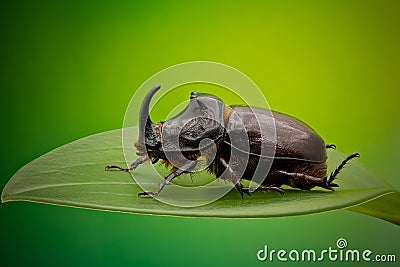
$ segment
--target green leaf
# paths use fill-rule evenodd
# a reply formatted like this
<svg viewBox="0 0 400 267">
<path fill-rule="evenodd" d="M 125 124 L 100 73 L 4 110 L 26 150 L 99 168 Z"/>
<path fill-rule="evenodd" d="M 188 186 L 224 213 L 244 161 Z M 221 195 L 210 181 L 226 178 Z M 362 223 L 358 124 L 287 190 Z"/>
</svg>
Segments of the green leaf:
<svg viewBox="0 0 400 267">
<path fill-rule="evenodd" d="M 381 204 L 377 202 L 372 206 L 365 205 L 357 210 L 356 206 L 370 200 L 374 203 L 374 199 L 395 190 L 372 174 L 355 160 L 348 164 L 337 180 L 340 186 L 335 192 L 317 188 L 309 191 L 285 188 L 285 195 L 281 196 L 275 192 L 254 192 L 251 197 L 246 196 L 242 199 L 237 191 L 233 190 L 220 199 L 207 205 L 191 208 L 187 208 L 168 205 L 151 198 L 138 197 L 137 194 L 143 190 L 135 183 L 129 173 L 116 171 L 104 171 L 104 167 L 109 164 L 115 164 L 126 165 L 121 143 L 121 130 L 114 130 L 82 138 L 53 150 L 29 163 L 16 172 L 4 189 L 2 195 L 2 201 L 30 201 L 86 208 L 136 213 L 157 214 L 184 216 L 221 217 L 267 217 L 286 216 L 313 213 L 350 207 L 354 211 L 370 214 L 397 223 L 399 222 L 399 204 L 391 205 L 390 211 L 382 209 L 378 216 Z M 144 164 L 132 173 L 142 180 L 148 179 L 148 187 L 156 191 L 160 179 L 152 177 L 152 164 Z M 207 181 L 211 178 L 204 172 L 195 176 L 192 183 L 190 176 L 176 178 L 176 184 L 189 184 Z M 329 151 L 329 162 L 330 168 L 334 168 L 345 156 L 336 151 Z M 160 195 L 173 197 L 174 188 L 170 185 L 164 189 Z M 216 182 L 216 187 L 224 187 L 229 186 L 225 181 Z M 163 166 L 157 167 L 162 170 Z"/>
<path fill-rule="evenodd" d="M 386 194 L 373 199 L 361 204 L 348 208 L 350 210 L 356 212 L 365 214 L 385 220 L 391 222 L 395 224 L 400 225 L 400 214 L 399 210 L 400 204 L 400 192 L 393 192 Z"/>
</svg>

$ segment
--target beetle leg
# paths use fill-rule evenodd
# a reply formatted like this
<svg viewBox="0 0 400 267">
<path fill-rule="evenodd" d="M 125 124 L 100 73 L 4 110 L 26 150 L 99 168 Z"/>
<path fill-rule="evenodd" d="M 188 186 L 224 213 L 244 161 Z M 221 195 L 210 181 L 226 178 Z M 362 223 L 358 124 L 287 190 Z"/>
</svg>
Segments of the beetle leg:
<svg viewBox="0 0 400 267">
<path fill-rule="evenodd" d="M 355 154 L 351 154 L 344 159 L 335 170 L 331 173 L 329 178 L 328 180 L 328 184 L 332 183 L 333 181 L 339 173 L 347 163 L 348 161 L 352 159 L 360 156 L 359 153 L 353 153 Z"/>
<path fill-rule="evenodd" d="M 285 191 L 281 188 L 273 185 L 267 185 L 269 186 L 263 185 L 258 186 L 260 187 L 254 188 L 256 189 L 252 191 L 274 191 L 279 192 L 283 196 Z M 250 192 L 251 187 L 247 187 L 249 188 L 242 188 L 243 192 L 244 191 Z"/>
<path fill-rule="evenodd" d="M 152 195 L 157 196 L 161 191 L 164 187 L 164 186 L 168 184 L 176 177 L 182 174 L 191 170 L 196 166 L 197 162 L 198 161 L 189 161 L 189 162 L 185 164 L 182 168 L 177 169 L 168 175 L 159 185 L 157 192 L 142 192 L 137 195 L 139 196 Z"/>
<path fill-rule="evenodd" d="M 327 149 L 330 148 L 335 150 L 336 149 L 336 145 L 332 144 L 327 144 L 326 147 Z"/>
<path fill-rule="evenodd" d="M 275 185 L 264 186 L 263 185 L 259 186 L 256 190 L 257 191 L 274 191 L 278 192 L 282 195 L 284 195 L 284 190 L 282 188 L 274 186 Z"/>
<path fill-rule="evenodd" d="M 105 167 L 105 170 L 114 169 L 119 169 L 119 170 L 128 172 L 136 169 L 139 165 L 144 163 L 145 162 L 149 159 L 148 155 L 142 156 L 144 157 L 139 158 L 131 164 L 129 168 L 125 168 L 115 165 L 109 165 Z"/>
<path fill-rule="evenodd" d="M 241 182 L 239 180 L 235 185 L 236 189 L 238 190 L 241 195 L 242 200 L 243 198 L 243 193 L 245 193 L 249 196 L 251 196 L 250 191 L 249 193 L 249 188 L 244 188 Z"/>
<path fill-rule="evenodd" d="M 303 190 L 309 190 L 314 187 L 317 186 L 333 191 L 335 191 L 332 187 L 328 182 L 326 177 L 324 178 L 320 178 L 308 175 L 301 173 L 291 173 L 284 171 L 279 170 L 277 173 L 288 178 L 288 182 L 286 184 L 290 185 L 290 186 L 295 188 L 299 188 Z"/>
<path fill-rule="evenodd" d="M 225 168 L 225 169 L 228 173 L 230 180 L 234 183 L 236 188 L 239 192 L 243 200 L 243 193 L 245 193 L 250 196 L 249 188 L 244 188 L 240 180 L 240 178 L 235 177 L 235 175 L 233 169 L 226 162 L 223 158 L 218 159 L 221 163 Z"/>
</svg>

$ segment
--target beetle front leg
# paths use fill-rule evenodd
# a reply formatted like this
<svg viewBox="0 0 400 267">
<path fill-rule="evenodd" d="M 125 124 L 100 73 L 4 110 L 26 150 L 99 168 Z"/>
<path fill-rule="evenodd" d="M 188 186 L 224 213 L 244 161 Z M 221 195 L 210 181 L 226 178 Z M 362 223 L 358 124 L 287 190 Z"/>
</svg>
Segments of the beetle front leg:
<svg viewBox="0 0 400 267">
<path fill-rule="evenodd" d="M 142 196 L 149 195 L 157 196 L 161 191 L 164 187 L 166 185 L 170 183 L 173 179 L 182 174 L 191 170 L 196 166 L 197 162 L 198 161 L 189 161 L 189 162 L 185 164 L 182 168 L 177 169 L 171 173 L 160 183 L 157 191 L 155 192 L 146 191 L 144 192 L 139 193 L 138 196 Z"/>
<path fill-rule="evenodd" d="M 139 158 L 131 164 L 129 168 L 125 168 L 115 165 L 109 165 L 105 167 L 105 170 L 115 169 L 119 169 L 119 170 L 128 172 L 134 170 L 141 164 L 145 163 L 149 158 L 147 154 L 146 155 L 140 158 Z"/>
</svg>

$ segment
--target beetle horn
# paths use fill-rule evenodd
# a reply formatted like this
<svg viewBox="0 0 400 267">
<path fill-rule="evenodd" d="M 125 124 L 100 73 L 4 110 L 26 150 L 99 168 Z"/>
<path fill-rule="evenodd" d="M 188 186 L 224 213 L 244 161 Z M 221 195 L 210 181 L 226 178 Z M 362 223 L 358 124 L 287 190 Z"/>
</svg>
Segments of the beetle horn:
<svg viewBox="0 0 400 267">
<path fill-rule="evenodd" d="M 144 98 L 144 99 L 141 106 L 139 118 L 139 134 L 138 143 L 143 144 L 145 143 L 145 129 L 147 121 L 151 121 L 149 114 L 149 107 L 151 100 L 154 95 L 161 87 L 161 85 L 157 85 L 151 89 Z"/>
</svg>

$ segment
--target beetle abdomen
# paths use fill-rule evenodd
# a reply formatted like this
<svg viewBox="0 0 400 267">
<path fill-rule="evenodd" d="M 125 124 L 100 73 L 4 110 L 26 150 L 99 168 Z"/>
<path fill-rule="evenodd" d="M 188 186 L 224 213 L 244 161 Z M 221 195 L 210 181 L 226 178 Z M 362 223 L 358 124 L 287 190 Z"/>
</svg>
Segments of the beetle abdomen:
<svg viewBox="0 0 400 267">
<path fill-rule="evenodd" d="M 325 144 L 321 137 L 311 128 L 301 121 L 295 118 L 278 112 L 246 107 L 233 107 L 233 111 L 231 116 L 226 125 L 227 131 L 230 136 L 231 140 L 241 135 L 238 131 L 240 128 L 238 124 L 243 124 L 246 129 L 248 139 L 250 143 L 250 151 L 257 155 L 266 156 L 270 156 L 271 146 L 275 145 L 275 158 L 289 159 L 297 159 L 309 162 L 325 162 L 327 158 Z M 273 128 L 272 120 L 274 120 L 276 132 L 276 141 L 275 143 L 272 126 Z M 240 150 L 246 150 L 240 145 L 245 145 L 240 142 L 236 142 Z"/>
<path fill-rule="evenodd" d="M 288 115 L 277 112 L 273 112 L 273 117 L 274 115 L 277 135 L 277 144 L 275 153 L 275 157 L 286 157 L 302 159 L 306 161 L 319 162 L 325 162 L 327 158 L 325 142 L 323 140 L 313 129 L 303 122 L 295 118 Z"/>
</svg>

